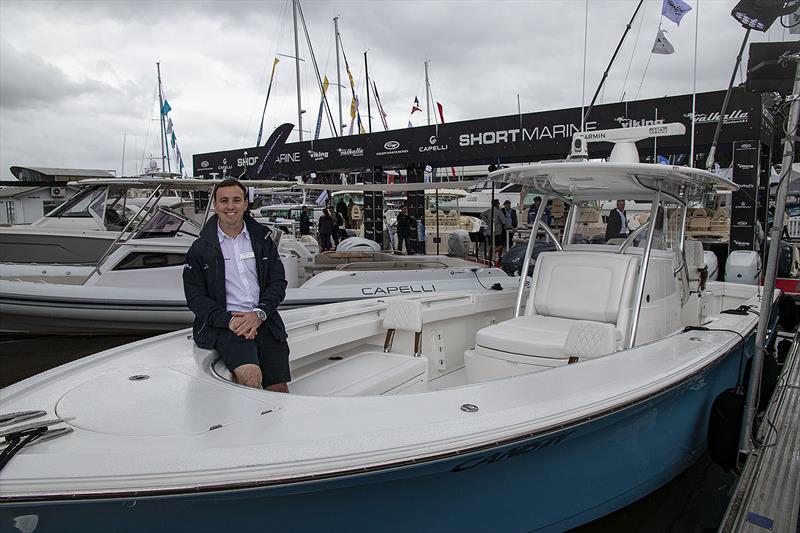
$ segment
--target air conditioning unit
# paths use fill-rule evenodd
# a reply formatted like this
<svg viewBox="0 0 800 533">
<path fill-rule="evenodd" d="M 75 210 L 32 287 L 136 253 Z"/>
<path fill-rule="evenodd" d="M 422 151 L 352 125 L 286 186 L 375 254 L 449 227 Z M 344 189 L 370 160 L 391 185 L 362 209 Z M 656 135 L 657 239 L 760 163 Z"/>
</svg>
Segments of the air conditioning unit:
<svg viewBox="0 0 800 533">
<path fill-rule="evenodd" d="M 66 193 L 66 191 L 64 187 L 51 187 L 50 190 L 50 195 L 55 198 L 61 198 L 65 197 Z"/>
</svg>

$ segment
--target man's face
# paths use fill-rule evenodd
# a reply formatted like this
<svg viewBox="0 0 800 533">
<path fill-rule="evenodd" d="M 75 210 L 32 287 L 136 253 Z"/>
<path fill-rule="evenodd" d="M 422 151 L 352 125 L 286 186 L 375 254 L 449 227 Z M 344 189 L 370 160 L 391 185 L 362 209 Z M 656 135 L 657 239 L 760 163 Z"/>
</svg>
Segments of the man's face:
<svg viewBox="0 0 800 533">
<path fill-rule="evenodd" d="M 219 188 L 216 191 L 214 201 L 214 207 L 221 221 L 226 224 L 237 224 L 242 221 L 247 205 L 243 191 L 236 185 Z"/>
<path fill-rule="evenodd" d="M 625 208 L 625 201 L 623 200 L 618 200 L 616 205 L 618 210 L 623 211 Z"/>
<path fill-rule="evenodd" d="M 404 205 L 401 209 L 401 210 L 403 214 L 407 214 L 408 210 L 409 209 L 405 206 Z"/>
</svg>

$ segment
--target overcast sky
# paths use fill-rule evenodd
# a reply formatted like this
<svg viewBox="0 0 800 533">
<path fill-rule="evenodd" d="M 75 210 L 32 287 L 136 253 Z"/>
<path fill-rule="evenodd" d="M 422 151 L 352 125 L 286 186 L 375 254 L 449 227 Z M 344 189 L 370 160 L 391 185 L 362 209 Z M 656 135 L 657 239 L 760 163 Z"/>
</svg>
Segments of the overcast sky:
<svg viewBox="0 0 800 533">
<path fill-rule="evenodd" d="M 48 2 L 0 0 L 0 179 L 11 179 L 10 165 L 111 169 L 121 174 L 125 139 L 125 175 L 138 174 L 150 155 L 159 156 L 156 63 L 160 61 L 164 93 L 171 106 L 176 136 L 188 170 L 194 153 L 254 146 L 274 55 L 294 55 L 291 0 L 202 2 L 189 0 L 165 1 Z M 332 18 L 338 15 L 343 46 L 362 99 L 362 113 L 366 122 L 363 51 L 368 50 L 370 77 L 376 81 L 392 129 L 406 127 L 415 95 L 425 109 L 424 60 L 429 60 L 433 95 L 443 106 L 447 122 L 517 113 L 517 93 L 523 113 L 581 105 L 587 0 L 470 1 L 302 0 L 302 6 L 319 67 L 332 80 L 329 94 L 336 117 L 336 66 Z M 661 17 L 661 0 L 646 0 L 610 73 L 602 99 L 606 102 L 691 93 L 695 19 L 699 12 L 698 92 L 725 89 L 745 30 L 729 15 L 735 1 L 687 0 L 695 8 L 677 25 Z M 589 0 L 585 98 L 588 103 L 639 0 Z M 267 134 L 281 122 L 297 123 L 294 59 L 281 57 L 264 124 Z M 305 130 L 314 131 L 320 98 L 304 35 L 300 35 L 301 77 Z M 660 23 L 677 51 L 672 55 L 649 54 Z M 750 42 L 797 39 L 777 24 L 768 34 L 754 32 Z M 425 123 L 425 111 L 410 118 L 417 126 Z M 343 106 L 350 106 L 349 87 L 343 90 Z M 373 129 L 382 128 L 373 107 Z M 332 135 L 324 121 L 321 136 Z"/>
</svg>

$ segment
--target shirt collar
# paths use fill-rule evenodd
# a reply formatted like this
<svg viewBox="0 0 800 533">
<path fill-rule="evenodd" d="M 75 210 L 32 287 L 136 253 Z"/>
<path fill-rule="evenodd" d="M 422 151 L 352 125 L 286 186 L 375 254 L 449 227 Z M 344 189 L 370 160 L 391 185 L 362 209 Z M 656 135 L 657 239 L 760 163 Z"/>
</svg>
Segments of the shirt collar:
<svg viewBox="0 0 800 533">
<path fill-rule="evenodd" d="M 219 225 L 217 227 L 217 233 L 218 239 L 220 243 L 226 238 L 231 238 L 221 229 Z M 238 238 L 243 235 L 249 240 L 249 233 L 247 230 L 246 224 L 244 224 L 241 233 L 234 238 Z"/>
</svg>

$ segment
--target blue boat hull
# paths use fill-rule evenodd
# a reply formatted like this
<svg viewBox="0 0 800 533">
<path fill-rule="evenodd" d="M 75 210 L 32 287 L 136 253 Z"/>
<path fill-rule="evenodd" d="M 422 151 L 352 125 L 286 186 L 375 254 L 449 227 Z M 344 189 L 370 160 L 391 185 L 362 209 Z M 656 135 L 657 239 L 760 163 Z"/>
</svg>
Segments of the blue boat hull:
<svg viewBox="0 0 800 533">
<path fill-rule="evenodd" d="M 16 503 L 7 502 L 0 506 L 0 530 L 15 531 L 15 516 L 37 515 L 37 533 L 43 531 L 305 531 L 561 531 L 590 521 L 626 506 L 664 485 L 692 464 L 705 451 L 708 420 L 712 403 L 720 392 L 735 385 L 742 366 L 740 358 L 752 355 L 754 334 L 749 335 L 744 351 L 740 346 L 687 381 L 644 400 L 611 413 L 554 432 L 432 461 L 315 481 L 243 489 L 145 497 Z"/>
</svg>

